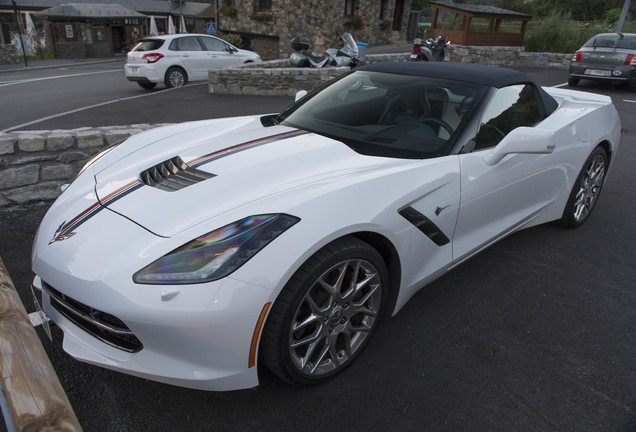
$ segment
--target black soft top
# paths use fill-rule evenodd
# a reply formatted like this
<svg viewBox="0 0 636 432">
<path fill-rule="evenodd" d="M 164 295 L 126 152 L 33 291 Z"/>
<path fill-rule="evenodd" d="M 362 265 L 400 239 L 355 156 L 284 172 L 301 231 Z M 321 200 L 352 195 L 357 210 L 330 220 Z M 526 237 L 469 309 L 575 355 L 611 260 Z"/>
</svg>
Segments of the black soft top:
<svg viewBox="0 0 636 432">
<path fill-rule="evenodd" d="M 439 78 L 473 83 L 498 88 L 518 84 L 529 84 L 535 86 L 539 92 L 547 115 L 555 111 L 558 105 L 557 101 L 535 83 L 531 77 L 524 73 L 516 70 L 500 67 L 466 63 L 430 62 L 382 62 L 359 67 L 358 70 L 395 74 Z"/>
</svg>

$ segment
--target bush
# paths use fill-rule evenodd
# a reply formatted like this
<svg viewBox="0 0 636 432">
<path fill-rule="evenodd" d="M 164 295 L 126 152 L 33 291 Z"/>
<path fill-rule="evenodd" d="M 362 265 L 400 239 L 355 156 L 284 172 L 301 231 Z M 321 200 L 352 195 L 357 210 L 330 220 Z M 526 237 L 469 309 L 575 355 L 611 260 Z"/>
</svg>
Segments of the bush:
<svg viewBox="0 0 636 432">
<path fill-rule="evenodd" d="M 352 16 L 348 19 L 348 23 L 352 30 L 361 30 L 364 24 L 362 18 L 358 16 Z"/>
<path fill-rule="evenodd" d="M 223 38 L 222 39 L 238 48 L 243 48 L 243 39 L 240 35 L 233 33 L 227 33 L 221 37 Z"/>
<path fill-rule="evenodd" d="M 263 13 L 253 12 L 250 16 L 250 18 L 254 21 L 265 23 L 267 23 L 273 20 L 273 15 L 268 13 Z"/>
<path fill-rule="evenodd" d="M 237 9 L 233 7 L 227 6 L 223 6 L 219 8 L 219 12 L 223 15 L 227 17 L 233 18 L 237 16 Z"/>
<path fill-rule="evenodd" d="M 615 31 L 605 24 L 599 23 L 587 24 L 575 21 L 571 17 L 571 13 L 563 13 L 553 12 L 548 16 L 532 22 L 529 25 L 524 40 L 524 45 L 527 51 L 534 52 L 546 52 L 567 53 L 574 52 L 579 49 L 582 45 L 594 35 L 598 33 Z"/>
</svg>

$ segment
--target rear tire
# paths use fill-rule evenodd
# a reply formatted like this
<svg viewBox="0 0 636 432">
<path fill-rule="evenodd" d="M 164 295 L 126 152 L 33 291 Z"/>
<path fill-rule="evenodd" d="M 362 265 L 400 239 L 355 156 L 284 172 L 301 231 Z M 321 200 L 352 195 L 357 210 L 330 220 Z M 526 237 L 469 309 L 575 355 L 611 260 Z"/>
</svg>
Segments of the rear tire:
<svg viewBox="0 0 636 432">
<path fill-rule="evenodd" d="M 144 89 L 150 90 L 156 87 L 157 83 L 154 83 L 146 81 L 140 81 L 136 83 Z"/>
<path fill-rule="evenodd" d="M 272 372 L 285 381 L 297 385 L 320 384 L 341 373 L 355 360 L 370 340 L 378 325 L 388 294 L 388 274 L 385 263 L 379 253 L 368 244 L 354 237 L 345 237 L 327 245 L 307 260 L 296 272 L 281 292 L 273 306 L 264 329 L 261 344 L 261 358 Z"/>
<path fill-rule="evenodd" d="M 564 210 L 562 217 L 557 223 L 568 228 L 575 228 L 581 226 L 588 218 L 595 206 L 601 192 L 607 170 L 608 162 L 608 157 L 606 151 L 601 147 L 596 147 L 586 161 L 575 182 Z"/>
<path fill-rule="evenodd" d="M 167 71 L 165 77 L 164 83 L 167 88 L 181 87 L 187 83 L 187 76 L 184 70 L 178 67 L 170 67 Z"/>
<path fill-rule="evenodd" d="M 568 80 L 568 85 L 572 87 L 576 87 L 579 84 L 580 80 L 581 79 L 577 78 L 570 76 Z"/>
</svg>

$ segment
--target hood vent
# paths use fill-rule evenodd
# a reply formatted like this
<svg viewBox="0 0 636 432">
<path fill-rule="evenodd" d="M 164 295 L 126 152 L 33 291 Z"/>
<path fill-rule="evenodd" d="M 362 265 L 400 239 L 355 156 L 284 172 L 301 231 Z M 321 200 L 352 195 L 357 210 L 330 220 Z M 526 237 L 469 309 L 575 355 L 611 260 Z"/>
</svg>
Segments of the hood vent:
<svg viewBox="0 0 636 432">
<path fill-rule="evenodd" d="M 175 157 L 152 167 L 140 173 L 141 182 L 146 185 L 170 192 L 179 190 L 210 178 L 215 177 L 215 175 L 190 167 L 178 156 Z"/>
</svg>

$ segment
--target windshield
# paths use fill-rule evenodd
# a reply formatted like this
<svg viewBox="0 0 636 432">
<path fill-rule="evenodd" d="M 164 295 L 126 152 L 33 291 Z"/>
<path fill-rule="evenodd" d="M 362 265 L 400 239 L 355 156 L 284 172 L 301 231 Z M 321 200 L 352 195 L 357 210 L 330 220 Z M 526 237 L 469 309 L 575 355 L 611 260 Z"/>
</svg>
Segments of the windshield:
<svg viewBox="0 0 636 432">
<path fill-rule="evenodd" d="M 357 71 L 342 78 L 320 91 L 300 100 L 281 113 L 277 119 L 278 123 L 310 131 L 339 140 L 359 153 L 377 156 L 418 159 L 437 157 L 449 154 L 455 140 L 487 88 L 471 83 L 424 77 L 373 72 Z"/>
<path fill-rule="evenodd" d="M 351 34 L 349 33 L 345 33 L 345 34 L 341 36 L 341 38 L 344 44 L 342 50 L 343 51 L 356 56 L 359 54 L 357 46 Z"/>
<path fill-rule="evenodd" d="M 592 38 L 584 45 L 585 47 L 608 48 L 636 49 L 636 34 L 600 34 Z"/>
</svg>

